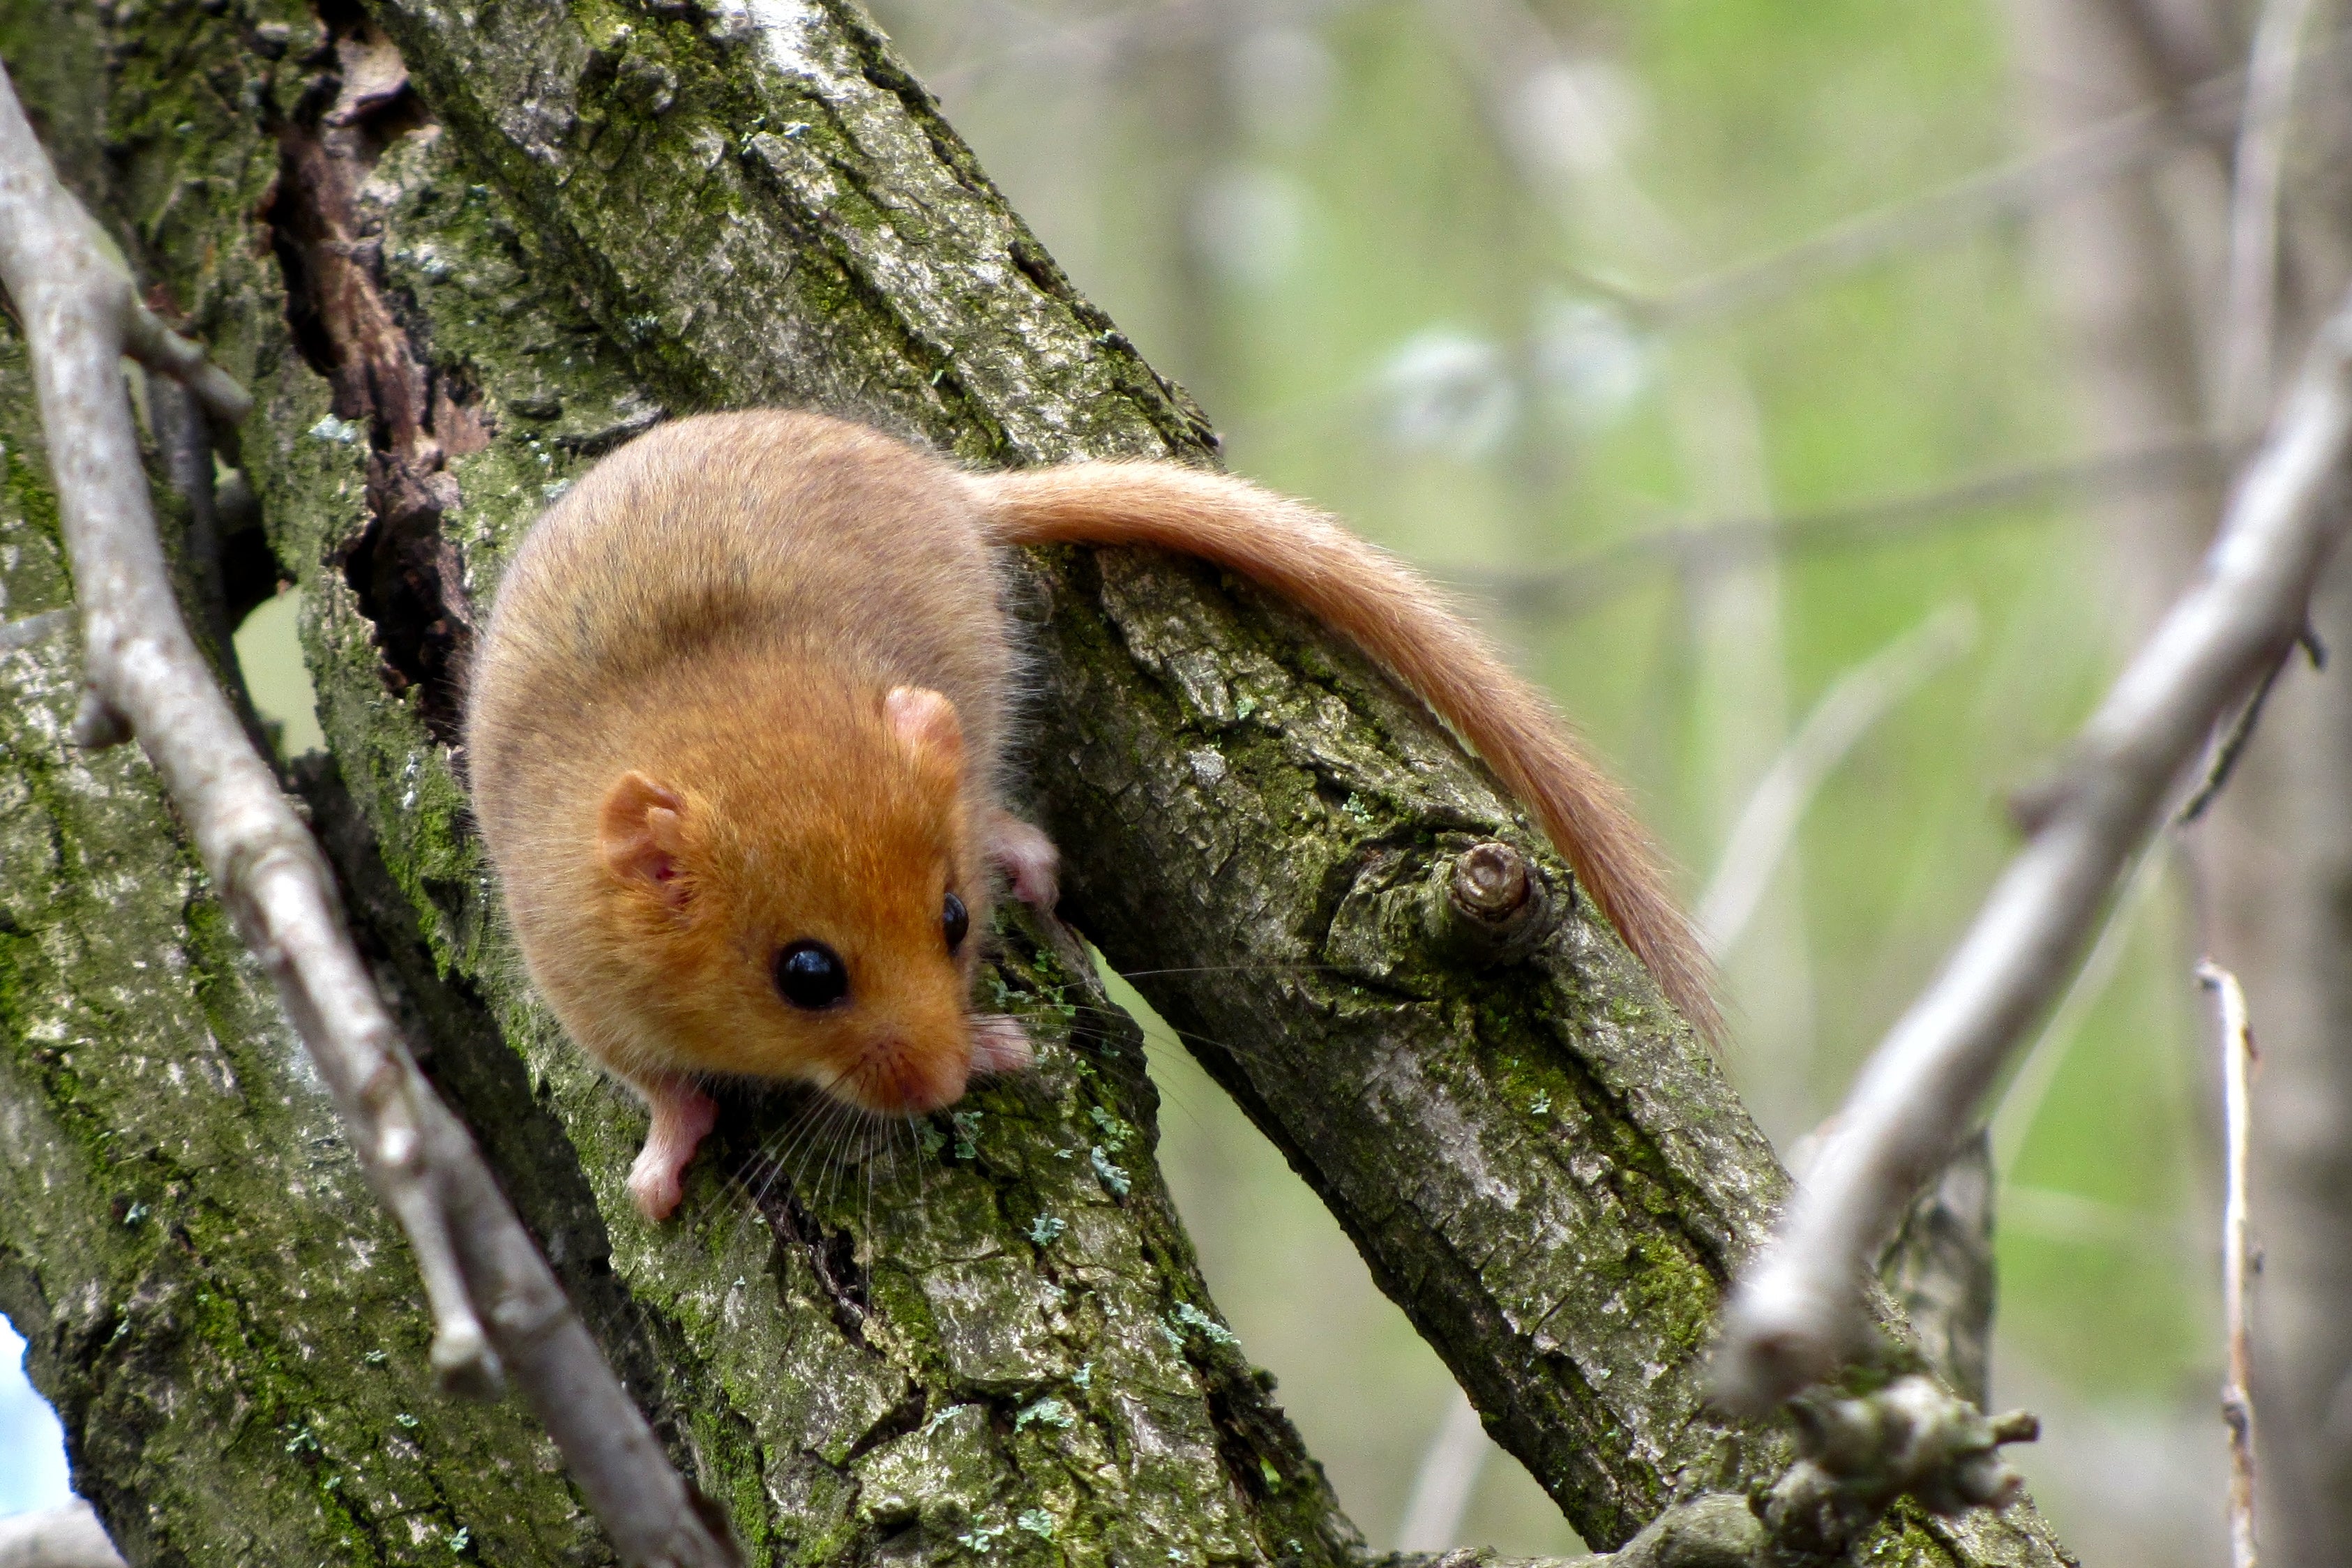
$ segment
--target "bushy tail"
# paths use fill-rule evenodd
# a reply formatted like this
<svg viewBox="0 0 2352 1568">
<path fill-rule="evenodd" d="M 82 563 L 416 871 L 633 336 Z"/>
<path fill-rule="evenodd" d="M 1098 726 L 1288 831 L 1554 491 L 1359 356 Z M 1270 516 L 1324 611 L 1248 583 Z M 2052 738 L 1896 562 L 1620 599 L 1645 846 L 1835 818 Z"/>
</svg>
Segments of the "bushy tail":
<svg viewBox="0 0 2352 1568">
<path fill-rule="evenodd" d="M 973 477 L 1001 542 L 1145 544 L 1199 558 L 1240 574 L 1281 595 L 1354 642 L 1423 700 L 1479 753 L 1515 795 L 1528 805 L 1593 899 L 1675 1005 L 1711 1041 L 1720 1031 L 1706 962 L 1685 918 L 1667 894 L 1654 850 L 1614 784 L 1576 751 L 1556 712 L 1418 574 L 1320 512 L 1234 478 L 1161 464 L 1101 462 Z"/>
</svg>

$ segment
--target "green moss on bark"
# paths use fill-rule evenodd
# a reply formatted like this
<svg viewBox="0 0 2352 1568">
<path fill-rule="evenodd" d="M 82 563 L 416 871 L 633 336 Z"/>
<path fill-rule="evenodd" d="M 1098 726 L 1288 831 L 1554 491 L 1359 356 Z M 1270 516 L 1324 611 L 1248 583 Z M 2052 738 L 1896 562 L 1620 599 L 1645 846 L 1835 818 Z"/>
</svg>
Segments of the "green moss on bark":
<svg viewBox="0 0 2352 1568">
<path fill-rule="evenodd" d="M 0 51 L 54 50 L 42 71 L 77 178 L 261 402 L 244 443 L 278 555 L 309 589 L 304 640 L 339 771 L 313 795 L 404 1009 L 630 1385 L 759 1562 L 1339 1563 L 1361 1552 L 1314 1466 L 1215 1315 L 1152 1163 L 1155 1104 L 1132 1031 L 1110 1026 L 1080 962 L 1014 925 L 994 983 L 1036 1025 L 1040 1068 L 884 1138 L 787 1093 L 731 1100 L 677 1222 L 645 1226 L 620 1189 L 644 1111 L 572 1052 L 523 987 L 466 821 L 448 704 L 420 650 L 461 642 L 522 529 L 553 492 L 662 407 L 811 402 L 992 463 L 1120 453 L 1208 458 L 1205 424 L 1057 272 L 854 7 L 812 3 L 763 26 L 744 6 L 378 0 L 370 14 L 404 54 L 423 100 L 377 104 L 346 139 L 345 245 L 419 376 L 434 451 L 395 450 L 372 419 L 383 392 L 304 321 L 279 262 L 304 192 L 279 175 L 374 34 L 278 0 L 120 0 L 38 36 L 30 0 L 0 0 Z M 1769 1433 L 1736 1446 L 1700 1410 L 1697 1354 L 1726 1278 L 1759 1235 L 1783 1183 L 1738 1105 L 1611 933 L 1579 906 L 1531 961 L 1481 975 L 1368 938 L 1364 909 L 1465 833 L 1518 843 L 1569 905 L 1569 875 L 1420 711 L 1292 616 L 1206 574 L 1130 554 L 1051 552 L 1023 566 L 1049 697 L 1031 748 L 1034 802 L 1068 856 L 1069 909 L 1117 962 L 1165 973 L 1146 990 L 1316 1185 L 1511 1446 L 1595 1542 L 1621 1541 L 1680 1489 L 1739 1485 L 1775 1459 Z M 308 1122 L 236 1146 L 304 1152 L 230 1179 L 242 1205 L 182 1227 L 244 1271 L 170 1297 L 173 1338 L 147 1381 L 117 1404 L 81 1390 L 73 1353 L 131 1308 L 82 1319 L 57 1302 L 124 1300 L 175 1254 L 142 1230 L 194 1166 L 116 1162 L 132 1087 L 84 1083 L 89 1058 L 38 1058 L 46 1014 L 11 1013 L 9 1105 L 90 1172 L 4 1275 L 56 1348 L 37 1371 L 63 1399 L 109 1521 L 143 1555 L 214 1561 L 282 1530 L 287 1561 L 489 1548 L 467 1510 L 491 1476 L 546 1500 L 496 1526 L 501 1563 L 562 1559 L 599 1549 L 514 1414 L 417 1409 L 422 1325 L 368 1293 L 406 1279 L 397 1245 Z M 173 846 L 175 942 L 207 955 L 184 1006 L 295 1115 L 302 1076 Z M 2021 1514 L 1934 1539 L 1889 1532 L 1888 1561 L 2052 1562 L 2047 1535 Z M 27 937 L 96 916 L 0 931 L 8 999 L 79 994 Z M 306 1268 L 335 1289 L 328 1338 L 300 1334 Z M 440 485 L 425 510 L 387 516 L 387 471 Z M 89 1013 L 109 1068 L 142 1018 Z M 125 1059 L 200 1063 L 194 1034 Z M 29 761 L 11 788 L 73 803 Z M 393 547 L 430 590 L 366 566 Z M 115 1186 L 149 1205 L 133 1226 L 109 1207 Z M 65 866 L 62 827 L 26 864 Z"/>
<path fill-rule="evenodd" d="M 70 621 L 18 619 L 0 660 L 0 795 L 6 805 L 0 853 L 0 1306 L 31 1342 L 33 1370 L 67 1422 L 78 1486 L 99 1504 L 133 1561 L 170 1563 L 238 1561 L 446 1563 L 461 1530 L 493 1561 L 556 1561 L 599 1544 L 541 1438 L 520 1409 L 451 1407 L 430 1396 L 412 1261 L 362 1179 L 320 1089 L 193 862 L 151 772 L 131 747 L 89 756 L 64 744 L 80 685 Z M 14 507 L 0 509 L 0 552 L 38 540 Z"/>
</svg>

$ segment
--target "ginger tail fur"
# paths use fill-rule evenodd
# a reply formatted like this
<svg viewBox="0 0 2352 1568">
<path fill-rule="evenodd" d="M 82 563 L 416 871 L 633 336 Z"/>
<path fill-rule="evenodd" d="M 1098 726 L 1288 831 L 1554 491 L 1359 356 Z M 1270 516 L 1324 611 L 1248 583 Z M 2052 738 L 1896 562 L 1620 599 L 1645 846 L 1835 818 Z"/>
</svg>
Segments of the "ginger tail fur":
<svg viewBox="0 0 2352 1568">
<path fill-rule="evenodd" d="M 1155 546 L 1232 570 L 1286 597 L 1353 642 L 1417 695 L 1482 756 L 1509 791 L 1530 808 L 1598 905 L 1670 1001 L 1711 1044 L 1721 1037 L 1709 965 L 1686 919 L 1667 892 L 1657 856 L 1616 785 L 1579 752 L 1557 713 L 1424 579 L 1318 510 L 1231 477 L 1156 464 L 1088 463 L 974 477 L 999 542 Z"/>
</svg>

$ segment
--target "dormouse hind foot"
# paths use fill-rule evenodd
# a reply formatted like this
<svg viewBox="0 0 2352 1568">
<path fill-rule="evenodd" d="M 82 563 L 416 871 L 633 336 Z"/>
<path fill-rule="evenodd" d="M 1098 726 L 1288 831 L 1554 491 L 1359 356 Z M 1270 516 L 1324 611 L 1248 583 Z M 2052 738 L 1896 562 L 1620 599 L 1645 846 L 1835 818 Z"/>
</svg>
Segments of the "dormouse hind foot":
<svg viewBox="0 0 2352 1568">
<path fill-rule="evenodd" d="M 980 1016 L 971 1020 L 972 1046 L 972 1070 L 976 1073 L 1002 1073 L 1024 1070 L 1034 1063 L 1034 1051 L 1025 1028 L 1018 1018 L 1003 1016 Z"/>
<path fill-rule="evenodd" d="M 645 1145 L 634 1163 L 626 1185 L 639 1211 L 651 1222 L 663 1222 L 675 1211 L 682 1197 L 684 1173 L 702 1139 L 709 1132 L 716 1121 L 717 1104 L 691 1082 L 681 1079 L 661 1079 L 634 1083 L 646 1100 L 653 1117 Z"/>
<path fill-rule="evenodd" d="M 1040 829 L 1001 810 L 994 812 L 986 830 L 986 853 L 1003 870 L 1013 895 L 1041 913 L 1050 913 L 1058 899 L 1058 850 Z"/>
</svg>

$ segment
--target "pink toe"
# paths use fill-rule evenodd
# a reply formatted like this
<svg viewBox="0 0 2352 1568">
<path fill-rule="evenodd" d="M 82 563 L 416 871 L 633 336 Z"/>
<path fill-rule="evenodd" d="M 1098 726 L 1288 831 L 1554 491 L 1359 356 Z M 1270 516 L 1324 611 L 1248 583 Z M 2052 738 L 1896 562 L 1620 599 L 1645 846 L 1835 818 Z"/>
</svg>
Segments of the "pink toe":
<svg viewBox="0 0 2352 1568">
<path fill-rule="evenodd" d="M 716 1122 L 716 1102 L 688 1081 L 665 1079 L 635 1086 L 646 1098 L 653 1117 L 646 1140 L 631 1170 L 627 1186 L 637 1207 L 649 1221 L 660 1222 L 674 1213 L 683 1195 L 683 1176 L 701 1142 Z"/>
<path fill-rule="evenodd" d="M 1034 1050 L 1024 1026 L 1015 1018 L 1000 1016 L 977 1016 L 972 1023 L 973 1070 L 991 1073 L 1020 1071 L 1034 1064 Z"/>
<path fill-rule="evenodd" d="M 1058 852 L 1049 838 L 1037 827 L 1000 811 L 990 826 L 988 852 L 1004 872 L 1015 896 L 1041 912 L 1050 912 L 1058 898 Z"/>
<path fill-rule="evenodd" d="M 663 1168 L 649 1163 L 642 1152 L 628 1178 L 627 1186 L 636 1208 L 649 1222 L 659 1223 L 667 1219 L 676 1209 L 682 1198 L 682 1167 Z"/>
</svg>

